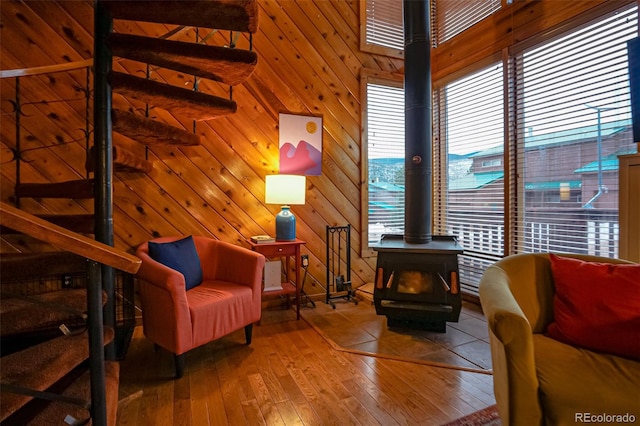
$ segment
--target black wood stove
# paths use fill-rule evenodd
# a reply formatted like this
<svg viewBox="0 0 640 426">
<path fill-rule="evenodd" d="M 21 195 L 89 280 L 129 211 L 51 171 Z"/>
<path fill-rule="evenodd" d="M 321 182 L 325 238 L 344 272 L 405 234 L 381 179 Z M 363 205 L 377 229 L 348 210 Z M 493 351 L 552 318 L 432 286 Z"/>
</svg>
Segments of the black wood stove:
<svg viewBox="0 0 640 426">
<path fill-rule="evenodd" d="M 461 307 L 458 262 L 457 255 L 463 252 L 454 237 L 444 236 L 433 236 L 431 242 L 420 244 L 407 244 L 402 235 L 384 235 L 379 243 L 374 249 L 378 252 L 376 278 L 374 290 L 374 302 L 377 314 L 387 316 L 388 327 L 403 327 L 446 332 L 446 321 L 458 322 Z"/>
<path fill-rule="evenodd" d="M 461 306 L 457 255 L 464 252 L 453 236 L 431 236 L 432 160 L 432 100 L 430 55 L 429 0 L 404 0 L 405 77 L 404 81 L 405 97 L 405 235 L 384 235 L 375 249 L 378 253 L 374 294 L 374 303 L 378 314 L 387 316 L 389 326 L 402 326 L 445 332 L 447 321 L 458 322 Z"/>
</svg>

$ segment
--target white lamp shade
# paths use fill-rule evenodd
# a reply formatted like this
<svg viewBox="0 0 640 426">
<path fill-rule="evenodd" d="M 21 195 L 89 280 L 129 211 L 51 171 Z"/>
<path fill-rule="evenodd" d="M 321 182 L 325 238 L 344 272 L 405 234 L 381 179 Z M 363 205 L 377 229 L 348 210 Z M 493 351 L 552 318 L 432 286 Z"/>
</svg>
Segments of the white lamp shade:
<svg viewBox="0 0 640 426">
<path fill-rule="evenodd" d="M 305 203 L 306 183 L 306 177 L 299 175 L 288 175 L 281 174 L 277 175 L 266 175 L 265 198 L 265 203 L 269 204 L 290 205 L 301 205 Z"/>
</svg>

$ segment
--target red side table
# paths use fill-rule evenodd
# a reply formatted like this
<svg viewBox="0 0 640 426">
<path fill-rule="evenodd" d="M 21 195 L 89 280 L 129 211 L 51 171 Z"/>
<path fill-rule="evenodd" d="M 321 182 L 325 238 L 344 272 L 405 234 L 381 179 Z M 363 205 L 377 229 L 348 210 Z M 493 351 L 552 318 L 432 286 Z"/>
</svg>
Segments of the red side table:
<svg viewBox="0 0 640 426">
<path fill-rule="evenodd" d="M 263 290 L 262 295 L 263 299 L 268 297 L 286 295 L 288 300 L 289 295 L 295 294 L 295 301 L 297 313 L 297 319 L 300 319 L 300 274 L 301 246 L 306 242 L 298 239 L 291 241 L 279 241 L 268 243 L 255 243 L 249 239 L 247 240 L 252 250 L 262 254 L 268 258 L 285 258 L 285 280 L 282 284 L 282 289 L 266 291 Z M 294 257 L 295 267 L 295 280 L 293 283 L 289 278 L 290 257 Z"/>
</svg>

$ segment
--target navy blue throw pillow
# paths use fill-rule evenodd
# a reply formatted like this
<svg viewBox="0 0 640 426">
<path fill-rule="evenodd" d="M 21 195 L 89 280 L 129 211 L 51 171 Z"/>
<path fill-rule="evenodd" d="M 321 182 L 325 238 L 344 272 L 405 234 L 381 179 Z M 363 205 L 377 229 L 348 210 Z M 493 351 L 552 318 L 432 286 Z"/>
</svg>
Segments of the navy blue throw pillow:
<svg viewBox="0 0 640 426">
<path fill-rule="evenodd" d="M 203 277 L 201 266 L 192 236 L 186 238 L 171 242 L 160 243 L 152 242 L 148 243 L 150 257 L 156 261 L 182 273 L 185 278 L 186 291 L 201 284 Z"/>
</svg>

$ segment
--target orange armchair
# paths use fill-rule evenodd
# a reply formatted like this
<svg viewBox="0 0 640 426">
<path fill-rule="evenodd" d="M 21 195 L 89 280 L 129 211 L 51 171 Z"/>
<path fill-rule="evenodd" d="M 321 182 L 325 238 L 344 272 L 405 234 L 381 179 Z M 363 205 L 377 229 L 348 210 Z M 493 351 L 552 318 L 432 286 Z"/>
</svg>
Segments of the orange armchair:
<svg viewBox="0 0 640 426">
<path fill-rule="evenodd" d="M 145 242 L 138 247 L 136 254 L 143 262 L 136 276 L 139 284 L 144 334 L 157 346 L 163 347 L 175 355 L 176 378 L 182 377 L 184 369 L 184 354 L 188 351 L 224 336 L 244 327 L 247 345 L 251 343 L 252 325 L 261 319 L 261 298 L 262 274 L 265 261 L 265 256 L 245 248 L 206 237 L 194 236 L 193 240 L 200 262 L 203 278 L 201 284 L 187 291 L 183 274 L 153 259 L 149 253 L 149 243 Z M 174 242 L 184 237 L 163 237 L 151 241 L 157 243 Z"/>
</svg>

